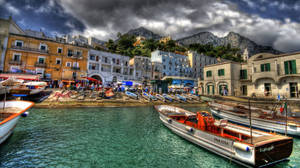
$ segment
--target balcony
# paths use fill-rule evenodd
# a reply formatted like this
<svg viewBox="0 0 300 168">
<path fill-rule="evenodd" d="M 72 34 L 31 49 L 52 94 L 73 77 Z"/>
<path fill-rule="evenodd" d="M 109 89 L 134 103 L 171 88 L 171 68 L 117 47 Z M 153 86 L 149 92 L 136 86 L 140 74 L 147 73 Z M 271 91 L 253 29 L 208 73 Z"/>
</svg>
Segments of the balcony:
<svg viewBox="0 0 300 168">
<path fill-rule="evenodd" d="M 264 72 L 257 72 L 253 73 L 252 78 L 252 82 L 255 83 L 259 80 L 262 79 L 266 79 L 266 78 L 274 80 L 276 83 L 277 79 L 277 76 L 276 71 L 266 71 Z"/>
<path fill-rule="evenodd" d="M 80 67 L 78 67 L 72 66 L 71 69 L 74 70 L 80 70 Z"/>
<path fill-rule="evenodd" d="M 37 67 L 45 68 L 46 67 L 46 63 L 42 63 L 36 62 L 35 65 Z"/>
<path fill-rule="evenodd" d="M 34 48 L 22 46 L 18 46 L 12 45 L 11 48 L 12 49 L 20 50 L 29 51 L 41 53 L 47 53 L 50 51 L 46 50 L 42 50 L 38 48 Z"/>
<path fill-rule="evenodd" d="M 22 63 L 22 61 L 18 60 L 11 60 L 10 59 L 9 64 L 14 65 L 21 65 Z"/>
</svg>

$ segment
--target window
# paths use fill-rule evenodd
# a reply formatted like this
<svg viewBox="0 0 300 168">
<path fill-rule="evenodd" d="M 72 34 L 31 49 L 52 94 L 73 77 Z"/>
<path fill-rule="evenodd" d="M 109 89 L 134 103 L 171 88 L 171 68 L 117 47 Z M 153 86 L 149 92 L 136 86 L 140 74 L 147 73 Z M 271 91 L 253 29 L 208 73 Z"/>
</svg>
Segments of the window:
<svg viewBox="0 0 300 168">
<path fill-rule="evenodd" d="M 206 71 L 206 77 L 211 77 L 212 75 L 212 71 Z"/>
<path fill-rule="evenodd" d="M 82 52 L 80 51 L 76 51 L 76 55 L 79 56 L 83 55 L 82 54 Z"/>
<path fill-rule="evenodd" d="M 115 63 L 115 58 L 114 59 L 113 57 L 112 62 Z"/>
<path fill-rule="evenodd" d="M 96 59 L 95 55 L 90 55 L 90 60 L 95 60 Z"/>
<path fill-rule="evenodd" d="M 77 62 L 73 62 L 73 67 L 79 67 L 79 63 Z"/>
<path fill-rule="evenodd" d="M 62 53 L 62 48 L 59 47 L 57 50 L 57 53 Z"/>
<path fill-rule="evenodd" d="M 241 70 L 240 71 L 240 79 L 247 79 L 247 70 L 245 69 Z"/>
<path fill-rule="evenodd" d="M 96 61 L 99 61 L 99 56 L 96 56 Z"/>
<path fill-rule="evenodd" d="M 17 61 L 17 62 L 21 61 L 21 54 L 18 54 L 14 53 L 13 56 L 13 61 Z"/>
<path fill-rule="evenodd" d="M 47 45 L 45 44 L 40 44 L 40 50 L 45 51 L 47 50 Z"/>
<path fill-rule="evenodd" d="M 89 63 L 89 69 L 92 70 L 99 70 L 99 64 L 93 63 Z"/>
<path fill-rule="evenodd" d="M 125 63 L 125 66 L 129 65 L 128 64 L 127 60 Z"/>
<path fill-rule="evenodd" d="M 61 59 L 60 58 L 56 58 L 56 63 L 57 65 L 61 64 Z"/>
<path fill-rule="evenodd" d="M 224 73 L 224 69 L 219 69 L 218 72 L 218 76 L 224 76 L 225 72 Z"/>
<path fill-rule="evenodd" d="M 270 63 L 265 63 L 267 64 L 261 64 L 261 72 L 266 72 L 271 70 L 270 65 Z"/>
<path fill-rule="evenodd" d="M 66 67 L 71 67 L 71 62 L 66 62 Z"/>
<path fill-rule="evenodd" d="M 290 61 L 285 61 L 284 64 L 285 70 L 285 74 L 296 74 L 297 73 L 296 60 L 288 60 Z"/>
<path fill-rule="evenodd" d="M 107 63 L 108 63 L 108 61 L 107 57 L 104 57 L 104 62 Z"/>
<path fill-rule="evenodd" d="M 119 65 L 119 59 L 117 59 L 116 62 L 117 65 Z"/>
<path fill-rule="evenodd" d="M 38 63 L 41 64 L 45 64 L 45 57 L 38 57 Z"/>
<path fill-rule="evenodd" d="M 66 55 L 70 57 L 71 56 L 73 56 L 73 50 L 68 49 L 68 54 Z"/>
<path fill-rule="evenodd" d="M 15 46 L 20 47 L 24 46 L 23 45 L 23 41 L 16 40 L 15 42 Z"/>
</svg>

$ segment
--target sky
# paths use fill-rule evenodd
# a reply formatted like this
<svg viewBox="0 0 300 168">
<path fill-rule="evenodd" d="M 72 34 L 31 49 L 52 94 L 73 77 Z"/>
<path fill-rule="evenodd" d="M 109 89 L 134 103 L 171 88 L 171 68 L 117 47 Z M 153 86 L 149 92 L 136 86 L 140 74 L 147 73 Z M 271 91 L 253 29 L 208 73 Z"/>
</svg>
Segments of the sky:
<svg viewBox="0 0 300 168">
<path fill-rule="evenodd" d="M 232 31 L 240 34 L 262 45 L 267 45 L 284 52 L 291 52 L 300 51 L 300 0 L 194 0 L 0 0 L 0 18 L 7 18 L 11 15 L 13 19 L 22 29 L 31 29 L 45 32 L 50 36 L 60 36 L 64 34 L 80 34 L 87 37 L 92 36 L 102 40 L 115 39 L 118 32 L 125 33 L 131 29 L 137 28 L 142 26 L 152 31 L 161 35 L 171 35 L 174 40 L 183 37 L 205 31 L 209 31 L 220 37 L 225 36 Z"/>
</svg>

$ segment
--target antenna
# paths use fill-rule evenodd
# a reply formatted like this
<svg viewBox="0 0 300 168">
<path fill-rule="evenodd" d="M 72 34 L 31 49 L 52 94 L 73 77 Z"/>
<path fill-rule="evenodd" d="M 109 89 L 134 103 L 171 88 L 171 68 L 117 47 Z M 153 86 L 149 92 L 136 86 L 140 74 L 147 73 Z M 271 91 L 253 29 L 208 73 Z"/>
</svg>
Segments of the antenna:
<svg viewBox="0 0 300 168">
<path fill-rule="evenodd" d="M 252 132 L 252 128 L 251 115 L 251 109 L 250 102 L 250 98 L 248 98 L 249 112 L 249 116 L 250 130 L 251 144 L 253 144 Z"/>
</svg>

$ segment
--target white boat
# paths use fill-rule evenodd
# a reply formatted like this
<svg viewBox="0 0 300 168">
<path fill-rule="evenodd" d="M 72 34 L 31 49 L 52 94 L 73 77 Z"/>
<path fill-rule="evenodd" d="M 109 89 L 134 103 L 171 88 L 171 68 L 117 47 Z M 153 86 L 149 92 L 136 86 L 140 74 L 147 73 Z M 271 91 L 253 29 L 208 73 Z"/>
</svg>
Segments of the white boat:
<svg viewBox="0 0 300 168">
<path fill-rule="evenodd" d="M 293 138 L 269 133 L 229 123 L 225 120 L 215 120 L 209 113 L 204 111 L 198 112 L 196 114 L 177 107 L 165 105 L 154 106 L 159 113 L 159 117 L 163 124 L 176 134 L 191 142 L 196 144 L 216 154 L 231 160 L 241 165 L 248 167 L 257 167 L 268 166 L 286 160 L 291 155 L 293 147 Z"/>
<path fill-rule="evenodd" d="M 125 93 L 126 97 L 127 96 L 134 99 L 138 99 L 138 98 L 137 94 L 127 91 Z"/>
<path fill-rule="evenodd" d="M 254 107 L 251 107 L 251 123 L 253 127 L 267 131 L 270 131 L 285 134 L 287 129 L 287 134 L 291 135 L 300 136 L 300 117 L 290 117 L 286 118 L 286 117 L 282 115 L 278 115 L 278 112 L 272 113 L 272 110 L 266 110 Z M 247 106 L 241 105 L 236 105 L 235 103 L 223 102 L 211 102 L 208 104 L 212 113 L 212 114 L 220 118 L 223 118 L 235 123 L 243 125 L 249 126 L 249 110 Z"/>
<path fill-rule="evenodd" d="M 158 94 L 156 94 L 155 97 L 160 100 L 165 102 L 166 101 L 164 97 L 162 95 Z"/>
<path fill-rule="evenodd" d="M 12 133 L 21 115 L 34 105 L 34 103 L 27 101 L 7 101 L 5 102 L 0 102 L 0 144 L 6 140 Z M 4 106 L 4 111 L 3 109 Z"/>
<path fill-rule="evenodd" d="M 166 99 L 165 100 L 172 102 L 173 102 L 173 98 L 170 96 L 164 93 L 162 96 Z"/>
<path fill-rule="evenodd" d="M 47 83 L 45 82 L 31 81 L 33 82 L 27 82 L 23 84 L 28 88 L 31 89 L 30 94 L 31 95 L 37 94 L 44 90 L 45 90 L 45 89 L 47 85 Z"/>
</svg>

